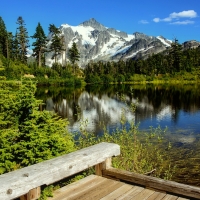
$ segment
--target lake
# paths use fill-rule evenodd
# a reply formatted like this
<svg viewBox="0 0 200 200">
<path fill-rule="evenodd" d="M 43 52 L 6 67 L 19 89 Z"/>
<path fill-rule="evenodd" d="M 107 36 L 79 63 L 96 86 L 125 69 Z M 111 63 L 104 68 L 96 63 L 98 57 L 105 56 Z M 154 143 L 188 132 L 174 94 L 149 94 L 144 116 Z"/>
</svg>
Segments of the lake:
<svg viewBox="0 0 200 200">
<path fill-rule="evenodd" d="M 69 125 L 68 127 L 70 132 L 79 132 L 83 123 L 88 125 L 83 127 L 89 132 L 93 132 L 98 135 L 103 133 L 104 127 L 110 132 L 121 128 L 121 120 L 123 116 L 125 117 L 127 130 L 131 121 L 139 125 L 139 130 L 144 131 L 149 131 L 150 127 L 155 128 L 159 127 L 164 130 L 167 126 L 167 131 L 165 137 L 171 145 L 170 155 L 173 163 L 177 166 L 179 173 L 174 178 L 174 180 L 184 183 L 196 185 L 200 185 L 200 99 L 200 85 L 185 84 L 175 85 L 155 85 L 151 84 L 145 85 L 130 85 L 126 84 L 112 85 L 98 85 L 87 85 L 84 89 L 58 88 L 38 88 L 36 97 L 43 100 L 44 104 L 40 108 L 56 112 L 61 116 L 69 120 Z M 137 105 L 134 113 L 129 109 L 132 102 Z"/>
</svg>

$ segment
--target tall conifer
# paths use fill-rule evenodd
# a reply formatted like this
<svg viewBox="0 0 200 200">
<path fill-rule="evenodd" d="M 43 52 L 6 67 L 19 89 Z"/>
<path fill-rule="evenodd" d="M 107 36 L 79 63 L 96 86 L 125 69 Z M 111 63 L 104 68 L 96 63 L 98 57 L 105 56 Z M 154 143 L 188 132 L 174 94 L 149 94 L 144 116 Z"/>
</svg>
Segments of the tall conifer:
<svg viewBox="0 0 200 200">
<path fill-rule="evenodd" d="M 42 64 L 42 58 L 44 58 L 44 54 L 46 50 L 47 38 L 45 35 L 44 31 L 40 23 L 37 24 L 39 25 L 37 25 L 35 34 L 32 36 L 31 37 L 37 41 L 33 42 L 32 46 L 34 46 L 33 50 L 34 54 L 32 55 L 36 56 L 36 58 L 38 62 L 38 64 L 39 68 Z"/>
<path fill-rule="evenodd" d="M 69 50 L 69 59 L 73 65 L 74 71 L 74 76 L 75 74 L 75 62 L 78 61 L 79 61 L 80 55 L 79 51 L 78 50 L 75 42 L 73 42 L 72 46 Z"/>
<path fill-rule="evenodd" d="M 49 29 L 49 31 L 52 36 L 51 43 L 49 48 L 50 49 L 48 50 L 53 52 L 52 59 L 55 59 L 55 63 L 57 63 L 57 56 L 61 54 L 64 50 L 62 39 L 61 33 L 60 29 L 55 26 L 54 24 L 50 24 Z"/>
<path fill-rule="evenodd" d="M 18 34 L 16 30 L 16 33 L 14 37 L 13 38 L 12 50 L 13 54 L 13 59 L 15 60 L 19 60 L 20 58 L 20 51 L 19 46 L 18 35 L 17 37 Z"/>
<path fill-rule="evenodd" d="M 22 17 L 20 15 L 17 20 L 17 24 L 19 25 L 17 29 L 18 30 L 17 37 L 19 43 L 20 59 L 23 63 L 27 63 L 27 49 L 29 46 L 28 34 L 27 30 L 25 26 L 26 25 Z"/>
<path fill-rule="evenodd" d="M 175 39 L 173 43 L 171 45 L 170 55 L 172 59 L 173 67 L 176 72 L 179 72 L 181 69 L 181 65 L 182 51 L 182 47 L 179 43 L 177 39 Z"/>
<path fill-rule="evenodd" d="M 0 53 L 4 55 L 6 58 L 7 56 L 7 47 L 6 45 L 7 41 L 6 43 L 7 39 L 7 33 L 5 24 L 1 16 L 0 18 Z"/>
</svg>

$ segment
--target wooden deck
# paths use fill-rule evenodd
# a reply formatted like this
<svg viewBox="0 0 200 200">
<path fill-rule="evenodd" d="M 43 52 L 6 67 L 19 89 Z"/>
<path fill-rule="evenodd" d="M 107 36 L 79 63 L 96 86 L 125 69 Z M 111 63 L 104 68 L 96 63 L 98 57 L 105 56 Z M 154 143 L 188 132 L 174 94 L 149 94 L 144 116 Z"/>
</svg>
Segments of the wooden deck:
<svg viewBox="0 0 200 200">
<path fill-rule="evenodd" d="M 100 143 L 95 145 L 55 158 L 11 172 L 1 175 L 0 176 L 0 200 L 12 200 L 20 197 L 20 200 L 37 200 L 41 195 L 41 186 L 49 185 L 58 181 L 76 174 L 90 167 L 95 166 L 95 175 L 91 175 L 79 181 L 64 187 L 56 191 L 53 198 L 49 198 L 49 200 L 80 199 L 96 200 L 101 199 L 106 199 L 110 200 L 115 199 L 132 199 L 141 200 L 139 199 L 157 200 L 161 199 L 163 200 L 200 199 L 200 188 L 182 184 L 153 177 L 117 169 L 112 167 L 112 157 L 120 155 L 120 146 L 112 143 Z"/>
<path fill-rule="evenodd" d="M 102 177 L 94 175 L 90 175 L 90 176 L 71 184 L 59 189 L 54 192 L 54 197 L 47 199 L 50 200 L 105 200 L 126 200 L 132 199 L 139 200 L 185 200 L 188 198 L 183 198 L 176 196 L 160 192 L 150 189 L 148 189 L 134 185 L 132 185 L 117 181 Z"/>
</svg>

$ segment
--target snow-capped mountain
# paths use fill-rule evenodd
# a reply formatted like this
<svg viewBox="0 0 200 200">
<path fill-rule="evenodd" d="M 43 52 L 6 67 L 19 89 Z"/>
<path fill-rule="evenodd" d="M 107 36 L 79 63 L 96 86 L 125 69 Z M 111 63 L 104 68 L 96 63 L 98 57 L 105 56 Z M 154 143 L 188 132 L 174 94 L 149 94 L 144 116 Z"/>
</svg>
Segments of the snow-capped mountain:
<svg viewBox="0 0 200 200">
<path fill-rule="evenodd" d="M 73 42 L 76 43 L 80 53 L 80 60 L 79 65 L 83 67 L 87 63 L 91 61 L 96 61 L 100 60 L 107 61 L 114 60 L 112 61 L 117 61 L 121 59 L 125 60 L 128 59 L 146 58 L 153 53 L 158 53 L 165 50 L 166 48 L 171 46 L 172 41 L 168 40 L 161 36 L 155 37 L 144 35 L 146 34 L 136 32 L 131 35 L 121 31 L 106 27 L 98 22 L 93 18 L 88 21 L 86 21 L 77 26 L 71 26 L 67 24 L 62 24 L 60 27 L 64 39 L 66 50 L 58 59 L 60 63 L 66 62 L 67 58 L 67 50 L 71 47 Z M 51 52 L 47 56 L 46 64 L 51 66 L 54 61 L 51 58 Z M 48 37 L 51 39 L 51 36 Z"/>
</svg>

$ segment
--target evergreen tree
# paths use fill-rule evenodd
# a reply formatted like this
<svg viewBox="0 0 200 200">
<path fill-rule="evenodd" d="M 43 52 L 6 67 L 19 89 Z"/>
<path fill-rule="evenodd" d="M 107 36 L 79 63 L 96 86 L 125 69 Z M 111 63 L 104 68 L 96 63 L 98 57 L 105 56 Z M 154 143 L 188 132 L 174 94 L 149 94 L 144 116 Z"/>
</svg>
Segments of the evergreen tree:
<svg viewBox="0 0 200 200">
<path fill-rule="evenodd" d="M 43 29 L 41 25 L 40 24 L 39 22 L 38 25 L 37 25 L 35 34 L 32 36 L 31 37 L 37 40 L 34 42 L 33 42 L 32 46 L 34 46 L 33 50 L 34 54 L 32 55 L 36 56 L 36 57 L 38 64 L 39 68 L 42 64 L 42 57 L 44 57 L 44 53 L 46 50 L 47 37 L 46 37 Z"/>
<path fill-rule="evenodd" d="M 51 51 L 53 52 L 52 59 L 55 59 L 55 63 L 57 63 L 57 56 L 61 54 L 64 50 L 63 45 L 61 34 L 61 32 L 59 28 L 55 28 L 57 27 L 53 24 L 50 24 L 49 29 L 50 34 L 52 34 L 52 38 L 51 43 L 49 49 L 50 53 Z"/>
<path fill-rule="evenodd" d="M 7 39 L 7 33 L 5 24 L 1 16 L 0 18 L 0 53 L 4 55 L 4 57 L 7 57 L 7 45 L 6 47 Z"/>
<path fill-rule="evenodd" d="M 14 43 L 13 38 L 12 32 L 7 32 L 6 49 L 7 47 L 7 58 L 10 59 L 10 58 L 13 59 L 13 41 Z"/>
<path fill-rule="evenodd" d="M 66 54 L 66 47 L 65 38 L 63 34 L 61 37 L 61 42 L 63 47 L 62 58 L 62 65 L 64 66 L 66 63 L 66 57 L 65 52 Z M 65 55 L 65 56 L 64 56 L 64 55 Z"/>
<path fill-rule="evenodd" d="M 176 40 L 172 43 L 171 48 L 170 54 L 172 59 L 173 64 L 173 68 L 174 68 L 176 72 L 179 72 L 181 68 L 181 64 L 182 50 L 182 46 L 179 44 L 177 39 L 174 39 Z"/>
<path fill-rule="evenodd" d="M 20 53 L 19 44 L 18 37 L 18 33 L 16 32 L 15 36 L 14 36 L 12 45 L 13 59 L 15 60 L 19 60 L 20 58 Z"/>
<path fill-rule="evenodd" d="M 18 30 L 17 38 L 19 43 L 18 42 L 19 47 L 20 59 L 23 63 L 27 63 L 27 49 L 29 46 L 28 34 L 27 30 L 25 26 L 26 25 L 22 17 L 20 15 L 17 20 L 17 24 L 19 25 Z"/>
<path fill-rule="evenodd" d="M 78 61 L 79 61 L 80 55 L 79 51 L 78 50 L 75 42 L 73 42 L 72 46 L 69 50 L 69 59 L 73 65 L 74 71 L 74 76 L 75 74 L 75 62 Z"/>
</svg>

